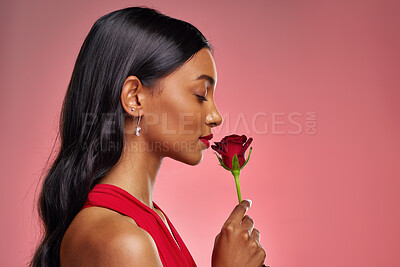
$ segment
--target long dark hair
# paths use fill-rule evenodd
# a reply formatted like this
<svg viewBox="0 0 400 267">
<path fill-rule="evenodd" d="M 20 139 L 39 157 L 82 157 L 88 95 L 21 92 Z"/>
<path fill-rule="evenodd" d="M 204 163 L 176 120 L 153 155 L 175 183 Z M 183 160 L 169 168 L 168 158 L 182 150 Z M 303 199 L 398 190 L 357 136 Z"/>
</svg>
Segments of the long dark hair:
<svg viewBox="0 0 400 267">
<path fill-rule="evenodd" d="M 104 176 L 119 159 L 123 148 L 124 115 L 128 114 L 122 108 L 120 97 L 123 84 L 126 78 L 131 75 L 137 76 L 145 87 L 153 88 L 161 78 L 171 73 L 191 58 L 201 49 L 205 47 L 213 51 L 212 47 L 200 31 L 190 23 L 167 16 L 154 9 L 141 6 L 121 9 L 103 16 L 97 20 L 86 37 L 77 58 L 64 100 L 61 113 L 59 130 L 61 142 L 57 156 L 45 176 L 38 202 L 38 211 L 44 227 L 43 237 L 31 261 L 29 266 L 60 266 L 60 248 L 62 237 L 75 216 L 83 207 L 89 192 L 100 178 Z"/>
</svg>

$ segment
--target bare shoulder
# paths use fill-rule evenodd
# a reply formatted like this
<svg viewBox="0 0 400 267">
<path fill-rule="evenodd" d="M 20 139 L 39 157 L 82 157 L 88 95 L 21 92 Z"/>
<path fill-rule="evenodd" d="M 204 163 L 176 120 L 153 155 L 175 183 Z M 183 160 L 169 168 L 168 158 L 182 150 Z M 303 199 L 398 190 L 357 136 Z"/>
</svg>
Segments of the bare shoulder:
<svg viewBox="0 0 400 267">
<path fill-rule="evenodd" d="M 133 219 L 129 218 L 111 210 L 99 207 L 90 207 L 79 212 L 68 228 L 62 240 L 60 252 L 60 262 L 62 267 L 75 266 L 155 266 L 162 266 L 155 243 L 151 236 L 144 230 L 136 225 Z"/>
</svg>

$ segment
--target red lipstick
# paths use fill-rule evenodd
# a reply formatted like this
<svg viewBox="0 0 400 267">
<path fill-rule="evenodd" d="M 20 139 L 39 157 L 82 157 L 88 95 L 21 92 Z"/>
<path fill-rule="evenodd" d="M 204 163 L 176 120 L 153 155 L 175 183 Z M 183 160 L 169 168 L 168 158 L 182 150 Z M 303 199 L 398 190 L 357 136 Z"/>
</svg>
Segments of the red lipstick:
<svg viewBox="0 0 400 267">
<path fill-rule="evenodd" d="M 210 141 L 213 137 L 213 134 L 209 134 L 211 135 L 203 136 L 199 137 L 199 138 L 206 146 L 208 149 L 210 146 L 210 144 L 209 139 Z"/>
</svg>

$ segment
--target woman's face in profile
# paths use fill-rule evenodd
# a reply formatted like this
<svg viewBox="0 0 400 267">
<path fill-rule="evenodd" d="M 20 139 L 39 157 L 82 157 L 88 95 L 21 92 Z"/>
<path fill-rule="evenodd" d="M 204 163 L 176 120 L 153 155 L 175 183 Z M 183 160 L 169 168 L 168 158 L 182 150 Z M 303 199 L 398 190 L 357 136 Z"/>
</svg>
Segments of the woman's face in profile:
<svg viewBox="0 0 400 267">
<path fill-rule="evenodd" d="M 199 137 L 211 134 L 211 128 L 220 125 L 222 121 L 222 117 L 218 111 L 214 99 L 214 91 L 216 86 L 217 76 L 215 64 L 212 56 L 210 52 L 206 47 L 197 52 L 192 58 L 178 69 L 161 80 L 159 84 L 161 91 L 148 99 L 143 107 L 146 129 L 143 136 L 153 150 L 159 151 L 162 155 L 192 165 L 198 164 L 202 160 L 203 152 L 207 147 L 199 138 Z"/>
</svg>

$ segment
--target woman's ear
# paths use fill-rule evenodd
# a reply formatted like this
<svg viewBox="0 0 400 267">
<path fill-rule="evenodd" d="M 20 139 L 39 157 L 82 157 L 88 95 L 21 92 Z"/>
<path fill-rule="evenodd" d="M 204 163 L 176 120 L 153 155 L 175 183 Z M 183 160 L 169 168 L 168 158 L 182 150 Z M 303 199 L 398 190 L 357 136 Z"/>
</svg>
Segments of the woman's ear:
<svg viewBox="0 0 400 267">
<path fill-rule="evenodd" d="M 121 102 L 124 109 L 127 113 L 135 117 L 143 116 L 143 104 L 144 94 L 144 90 L 143 86 L 140 81 L 136 76 L 128 76 L 124 82 L 121 94 Z"/>
</svg>

